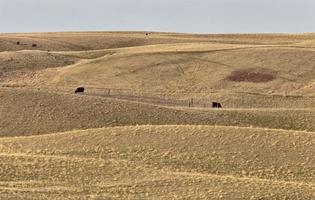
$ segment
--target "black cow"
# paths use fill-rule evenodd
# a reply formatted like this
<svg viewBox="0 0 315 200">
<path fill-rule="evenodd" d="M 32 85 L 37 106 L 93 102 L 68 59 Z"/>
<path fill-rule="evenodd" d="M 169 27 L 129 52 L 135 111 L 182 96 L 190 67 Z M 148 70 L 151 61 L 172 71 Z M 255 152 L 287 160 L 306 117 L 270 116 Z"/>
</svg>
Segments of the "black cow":
<svg viewBox="0 0 315 200">
<path fill-rule="evenodd" d="M 17 45 L 20 45 L 20 42 L 18 40 Z"/>
<path fill-rule="evenodd" d="M 222 108 L 222 107 L 221 103 L 215 102 L 212 103 L 212 108 Z"/>
<path fill-rule="evenodd" d="M 32 47 L 37 47 L 37 44 L 33 44 Z"/>
<path fill-rule="evenodd" d="M 75 94 L 80 93 L 78 94 L 83 94 L 84 92 L 84 87 L 80 87 L 75 90 Z"/>
</svg>

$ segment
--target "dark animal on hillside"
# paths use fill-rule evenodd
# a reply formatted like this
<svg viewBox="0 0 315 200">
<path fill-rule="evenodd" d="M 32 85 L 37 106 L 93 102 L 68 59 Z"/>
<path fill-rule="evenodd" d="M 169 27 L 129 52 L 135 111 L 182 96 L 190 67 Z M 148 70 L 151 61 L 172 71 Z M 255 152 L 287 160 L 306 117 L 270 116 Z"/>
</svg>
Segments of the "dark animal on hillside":
<svg viewBox="0 0 315 200">
<path fill-rule="evenodd" d="M 37 44 L 33 44 L 32 47 L 37 47 Z"/>
<path fill-rule="evenodd" d="M 20 42 L 18 40 L 17 45 L 20 45 Z"/>
<path fill-rule="evenodd" d="M 222 108 L 222 107 L 221 103 L 215 102 L 212 103 L 212 108 Z"/>
<path fill-rule="evenodd" d="M 148 34 L 150 33 L 146 33 L 146 36 L 150 35 Z"/>
<path fill-rule="evenodd" d="M 80 87 L 75 90 L 75 94 L 80 93 L 78 94 L 83 94 L 84 92 L 84 87 Z"/>
</svg>

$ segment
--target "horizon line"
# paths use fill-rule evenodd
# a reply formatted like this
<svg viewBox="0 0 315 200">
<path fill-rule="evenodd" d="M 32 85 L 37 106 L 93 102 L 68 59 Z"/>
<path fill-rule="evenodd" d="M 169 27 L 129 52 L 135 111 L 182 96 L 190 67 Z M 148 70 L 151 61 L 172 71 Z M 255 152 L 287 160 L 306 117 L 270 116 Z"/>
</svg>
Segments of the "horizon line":
<svg viewBox="0 0 315 200">
<path fill-rule="evenodd" d="M 42 30 L 44 31 L 3 31 L 5 32 L 0 31 L 0 34 L 28 34 L 49 33 L 149 33 L 170 34 L 184 34 L 205 35 L 253 35 L 257 34 L 272 35 L 270 34 L 277 35 L 298 35 L 311 34 L 315 34 L 315 30 L 314 32 L 182 32 L 168 31 L 148 30 L 62 30 L 50 31 L 46 31 Z"/>
</svg>

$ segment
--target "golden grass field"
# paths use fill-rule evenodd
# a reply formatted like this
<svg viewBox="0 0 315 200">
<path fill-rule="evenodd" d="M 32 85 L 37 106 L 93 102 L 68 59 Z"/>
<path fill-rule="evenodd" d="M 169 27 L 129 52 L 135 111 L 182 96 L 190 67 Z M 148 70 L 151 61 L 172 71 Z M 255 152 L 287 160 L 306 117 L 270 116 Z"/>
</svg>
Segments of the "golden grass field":
<svg viewBox="0 0 315 200">
<path fill-rule="evenodd" d="M 201 35 L 193 34 L 138 32 L 69 32 L 65 33 L 38 33 L 0 34 L 0 199 L 258 199 L 315 199 L 315 34 L 231 34 Z M 85 95 L 76 95 L 73 90 L 82 85 L 86 90 Z M 213 109 L 209 106 L 215 101 L 222 103 L 223 109 Z"/>
</svg>

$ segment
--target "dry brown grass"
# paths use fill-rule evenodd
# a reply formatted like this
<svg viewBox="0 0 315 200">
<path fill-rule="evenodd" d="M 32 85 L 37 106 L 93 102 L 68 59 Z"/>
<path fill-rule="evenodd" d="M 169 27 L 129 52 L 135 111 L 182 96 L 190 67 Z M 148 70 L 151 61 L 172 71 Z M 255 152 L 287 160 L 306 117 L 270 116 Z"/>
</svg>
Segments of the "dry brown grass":
<svg viewBox="0 0 315 200">
<path fill-rule="evenodd" d="M 11 52 L 8 51 L 4 52 L 0 52 L 0 82 L 7 82 L 14 81 L 19 78 L 20 75 L 26 75 L 41 69 L 52 68 L 70 65 L 75 63 L 78 59 L 74 57 L 70 56 L 52 53 L 48 52 L 36 51 L 23 51 Z"/>
<path fill-rule="evenodd" d="M 268 94 L 289 95 L 304 95 L 311 96 L 315 94 L 313 89 L 315 73 L 314 66 L 315 51 L 304 49 L 269 47 L 249 47 L 227 46 L 223 45 L 219 47 L 208 44 L 208 47 L 201 45 L 201 47 L 209 50 L 193 50 L 199 47 L 192 47 L 188 43 L 187 46 L 183 45 L 175 45 L 171 47 L 162 46 L 129 48 L 120 50 L 113 54 L 107 54 L 103 57 L 86 61 L 82 63 L 71 66 L 45 70 L 38 72 L 35 85 L 57 86 L 64 87 L 75 87 L 79 85 L 85 85 L 86 87 L 128 89 L 137 91 L 156 92 L 167 94 L 198 93 L 208 94 L 214 92 L 242 92 Z M 229 81 L 228 77 L 235 71 L 243 70 L 254 69 L 259 72 L 263 70 L 273 73 L 274 79 L 264 83 L 240 82 Z M 21 84 L 29 84 L 27 81 L 23 80 Z M 178 47 L 178 51 L 174 50 Z"/>
<path fill-rule="evenodd" d="M 241 70 L 233 71 L 230 76 L 227 77 L 228 80 L 238 82 L 247 82 L 262 83 L 271 81 L 275 79 L 275 77 L 273 74 L 269 73 L 258 72 L 253 69 L 243 69 L 245 70 Z"/>
<path fill-rule="evenodd" d="M 212 125 L 223 125 L 246 126 L 286 129 L 315 131 L 315 109 L 248 109 L 228 109 L 218 110 L 204 109 L 206 110 L 163 107 L 135 102 L 121 101 L 99 97 L 81 96 L 43 91 L 10 88 L 10 89 L 0 89 L 0 136 L 16 136 L 60 132 L 78 129 L 83 129 L 96 128 L 110 126 L 137 125 L 153 124 L 158 125 L 171 124 Z"/>
<path fill-rule="evenodd" d="M 12 34 L 0 34 L 0 51 L 12 51 L 30 49 L 34 50 L 31 44 L 37 44 L 36 49 L 56 51 L 72 51 L 106 49 L 135 46 L 139 46 L 157 44 L 184 43 L 191 42 L 211 42 L 233 44 L 255 44 L 259 45 L 264 44 L 274 44 L 278 45 L 289 44 L 298 44 L 306 42 L 307 43 L 312 42 L 315 38 L 315 34 L 285 35 L 287 34 L 226 34 L 206 35 L 167 33 L 151 33 L 147 36 L 145 32 L 70 32 L 68 33 L 34 33 Z M 19 41 L 21 45 L 15 44 Z"/>
<path fill-rule="evenodd" d="M 315 34 L 288 35 L 284 34 L 245 34 L 203 35 L 168 33 L 124 32 L 83 32 L 79 33 L 50 33 L 0 34 L 0 199 L 315 199 L 315 175 L 314 167 L 315 127 L 315 52 L 314 48 Z M 132 101 L 94 96 L 98 92 L 103 92 L 108 90 L 160 98 L 164 97 L 185 100 L 194 98 L 195 102 L 221 102 L 224 109 L 174 107 L 143 103 L 140 99 Z M 86 95 L 73 95 L 74 89 L 79 86 L 86 86 Z"/>
<path fill-rule="evenodd" d="M 315 142 L 314 133 L 231 127 L 189 126 L 127 126 L 121 127 L 78 131 L 42 136 L 0 139 L 1 179 L 0 193 L 3 198 L 9 197 L 32 198 L 40 199 L 49 198 L 83 199 L 87 198 L 102 199 L 106 198 L 129 199 L 180 199 L 184 198 L 203 199 L 279 199 L 283 198 L 292 199 L 314 199 L 314 153 Z"/>
<path fill-rule="evenodd" d="M 31 86 L 35 82 L 39 85 L 45 84 L 53 87 L 57 85 L 74 87 L 78 85 L 85 85 L 91 87 L 101 87 L 137 90 L 166 93 L 190 93 L 197 92 L 202 93 L 235 91 L 297 95 L 314 95 L 314 49 L 308 46 L 315 38 L 314 34 L 290 35 L 281 34 L 225 35 L 199 35 L 164 33 L 153 33 L 147 36 L 142 32 L 131 33 L 127 32 L 94 32 L 90 33 L 58 33 L 24 34 L 1 34 L 3 50 L 14 50 L 5 45 L 7 41 L 15 45 L 11 38 L 25 38 L 42 41 L 48 41 L 55 46 L 53 55 L 65 56 L 67 58 L 87 59 L 76 65 L 64 68 L 43 70 L 35 76 L 31 76 Z M 238 83 L 226 81 L 228 76 L 234 71 L 244 70 L 245 69 L 254 69 L 258 72 L 262 70 L 273 71 L 274 79 L 265 84 L 242 82 Z M 21 84 L 30 84 L 24 78 L 10 81 Z M 136 44 L 127 41 L 135 39 L 145 41 Z M 68 46 L 63 50 L 58 48 L 60 44 Z M 50 67 L 41 63 L 42 68 Z"/>
<path fill-rule="evenodd" d="M 0 51 L 34 49 L 31 44 L 38 44 L 35 49 L 57 51 L 80 51 L 89 50 L 108 49 L 126 47 L 139 46 L 157 44 L 182 43 L 185 42 L 206 42 L 211 36 L 206 38 L 192 37 L 186 37 L 181 34 L 177 36 L 163 33 L 152 33 L 148 36 L 143 32 L 134 33 L 122 32 L 92 32 L 86 33 L 83 32 L 79 33 L 46 33 L 14 34 L 1 34 L 0 38 L 2 42 L 0 46 Z M 20 40 L 21 45 L 15 44 Z"/>
</svg>

